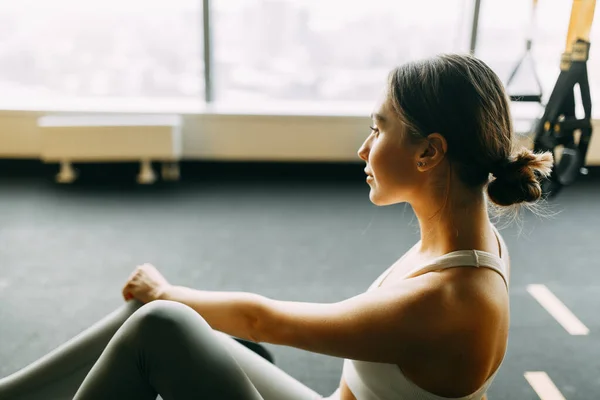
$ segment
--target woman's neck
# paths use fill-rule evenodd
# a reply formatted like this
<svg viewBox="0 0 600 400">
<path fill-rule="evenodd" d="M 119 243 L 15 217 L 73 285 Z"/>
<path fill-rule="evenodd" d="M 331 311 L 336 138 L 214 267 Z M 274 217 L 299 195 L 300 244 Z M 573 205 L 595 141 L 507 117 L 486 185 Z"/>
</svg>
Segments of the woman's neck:
<svg viewBox="0 0 600 400">
<path fill-rule="evenodd" d="M 445 254 L 452 251 L 466 249 L 471 249 L 481 246 L 485 241 L 485 233 L 491 229 L 486 201 L 483 192 L 475 193 L 469 192 L 460 197 L 448 198 L 448 202 L 428 196 L 428 200 L 412 205 L 419 222 L 421 235 L 421 241 L 420 252 L 434 256 Z"/>
</svg>

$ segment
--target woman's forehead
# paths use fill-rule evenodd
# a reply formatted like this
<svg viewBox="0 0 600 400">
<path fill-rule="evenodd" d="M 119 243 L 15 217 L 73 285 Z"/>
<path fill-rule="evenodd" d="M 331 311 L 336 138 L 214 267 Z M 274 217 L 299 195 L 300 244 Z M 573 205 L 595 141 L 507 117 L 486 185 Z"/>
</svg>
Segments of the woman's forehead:
<svg viewBox="0 0 600 400">
<path fill-rule="evenodd" d="M 371 115 L 371 118 L 375 120 L 379 120 L 383 122 L 386 121 L 390 121 L 392 117 L 391 108 L 390 109 L 389 99 L 386 97 L 380 99 L 376 102 Z"/>
</svg>

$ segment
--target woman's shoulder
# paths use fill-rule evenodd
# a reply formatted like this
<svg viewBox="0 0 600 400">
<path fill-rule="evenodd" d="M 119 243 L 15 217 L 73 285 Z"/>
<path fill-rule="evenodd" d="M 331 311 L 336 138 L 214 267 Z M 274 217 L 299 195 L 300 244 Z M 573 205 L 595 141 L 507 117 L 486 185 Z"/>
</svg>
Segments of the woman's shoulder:
<svg viewBox="0 0 600 400">
<path fill-rule="evenodd" d="M 455 396 L 465 395 L 480 387 L 489 377 L 501 362 L 505 354 L 509 323 L 508 299 L 497 288 L 498 294 L 485 292 L 491 288 L 479 285 L 469 284 L 464 279 L 449 280 L 438 275 L 429 281 L 439 280 L 438 289 L 442 294 L 440 298 L 439 309 L 431 310 L 432 314 L 441 316 L 442 326 L 436 325 L 437 329 L 430 335 L 424 335 L 425 341 L 419 343 L 419 351 L 415 356 L 406 358 L 398 364 L 408 377 L 416 383 L 434 392 L 450 394 L 455 390 L 460 390 Z M 431 375 L 432 370 L 439 371 L 439 380 Z M 469 269 L 454 270 L 460 274 L 468 273 Z M 452 379 L 442 379 L 442 375 L 448 378 L 450 372 Z M 461 382 L 462 389 L 458 389 L 457 382 Z M 493 282 L 492 287 L 500 286 Z"/>
</svg>

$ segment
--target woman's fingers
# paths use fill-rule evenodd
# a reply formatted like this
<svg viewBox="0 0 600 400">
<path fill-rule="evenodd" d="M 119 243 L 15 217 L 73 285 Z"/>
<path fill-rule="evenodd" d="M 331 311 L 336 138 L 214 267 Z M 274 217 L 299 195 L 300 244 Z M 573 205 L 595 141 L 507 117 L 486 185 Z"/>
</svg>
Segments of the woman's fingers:
<svg viewBox="0 0 600 400">
<path fill-rule="evenodd" d="M 129 281 L 123 288 L 122 290 L 122 294 L 125 300 L 126 301 L 132 298 L 133 298 L 133 296 L 130 291 L 131 289 Z"/>
<path fill-rule="evenodd" d="M 158 298 L 165 287 L 170 285 L 168 282 L 153 265 L 145 263 L 147 264 L 138 265 L 128 279 L 122 290 L 122 295 L 126 301 L 130 299 L 135 298 L 145 303 L 152 301 Z"/>
<path fill-rule="evenodd" d="M 126 302 L 127 301 L 131 299 L 135 297 L 131 294 L 132 287 L 132 282 L 133 284 L 141 269 L 140 266 L 137 266 L 128 278 L 122 290 L 122 294 Z"/>
</svg>

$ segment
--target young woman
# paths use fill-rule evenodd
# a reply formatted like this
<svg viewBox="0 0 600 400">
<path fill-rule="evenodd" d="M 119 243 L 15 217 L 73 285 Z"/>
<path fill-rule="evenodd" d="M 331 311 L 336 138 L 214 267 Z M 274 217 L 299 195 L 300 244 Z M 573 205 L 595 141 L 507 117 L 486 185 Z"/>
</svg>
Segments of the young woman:
<svg viewBox="0 0 600 400">
<path fill-rule="evenodd" d="M 534 202 L 542 196 L 539 179 L 549 174 L 552 163 L 551 154 L 534 154 L 526 149 L 515 150 L 509 105 L 501 81 L 487 65 L 472 56 L 444 55 L 400 66 L 390 73 L 386 94 L 372 115 L 371 132 L 357 154 L 365 162 L 371 202 L 381 206 L 404 202 L 411 204 L 420 224 L 421 239 L 378 278 L 365 293 L 337 303 L 325 304 L 279 301 L 250 293 L 201 291 L 169 284 L 153 265 L 142 265 L 133 272 L 123 289 L 126 305 L 39 361 L 0 381 L 0 399 L 106 399 L 151 400 L 159 394 L 165 399 L 317 399 L 322 397 L 231 338 L 284 345 L 345 359 L 340 385 L 330 399 L 389 400 L 483 399 L 505 356 L 509 329 L 509 262 L 507 246 L 489 218 L 488 201 L 503 206 Z"/>
</svg>

